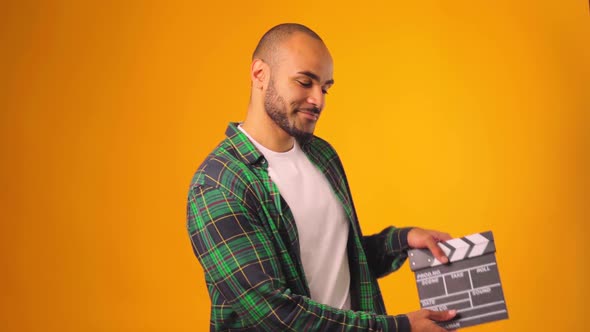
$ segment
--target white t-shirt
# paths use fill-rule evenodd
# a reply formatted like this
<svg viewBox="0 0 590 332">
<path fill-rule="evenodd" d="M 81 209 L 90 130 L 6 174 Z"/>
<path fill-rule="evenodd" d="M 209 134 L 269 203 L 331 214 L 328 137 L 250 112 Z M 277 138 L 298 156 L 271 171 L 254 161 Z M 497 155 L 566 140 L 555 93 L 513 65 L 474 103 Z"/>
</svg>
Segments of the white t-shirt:
<svg viewBox="0 0 590 332">
<path fill-rule="evenodd" d="M 268 170 L 271 180 L 276 184 L 281 195 L 287 203 L 294 217 L 299 237 L 301 258 L 305 274 L 311 293 L 311 297 L 314 301 L 342 309 L 350 309 L 350 275 L 347 251 L 347 246 L 349 227 L 344 210 L 326 178 L 321 172 L 307 157 L 296 141 L 293 148 L 286 152 L 275 152 L 266 148 L 254 140 L 240 125 L 239 127 L 268 161 Z"/>
</svg>

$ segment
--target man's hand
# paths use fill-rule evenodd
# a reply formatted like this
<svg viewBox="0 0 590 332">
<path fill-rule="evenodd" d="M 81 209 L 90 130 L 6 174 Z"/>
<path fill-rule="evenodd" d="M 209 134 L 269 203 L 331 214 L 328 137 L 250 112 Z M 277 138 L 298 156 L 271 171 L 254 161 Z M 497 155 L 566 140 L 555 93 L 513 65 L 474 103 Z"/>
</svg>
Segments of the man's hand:
<svg viewBox="0 0 590 332">
<path fill-rule="evenodd" d="M 416 227 L 410 230 L 407 237 L 408 245 L 412 248 L 428 248 L 432 253 L 437 260 L 444 264 L 448 263 L 448 259 L 441 248 L 436 244 L 441 241 L 446 241 L 452 239 L 450 235 L 446 233 L 430 230 L 421 229 Z"/>
<path fill-rule="evenodd" d="M 435 311 L 424 309 L 406 314 L 410 322 L 412 332 L 446 332 L 449 331 L 437 325 L 434 321 L 446 321 L 452 319 L 456 314 L 456 310 L 440 311 Z"/>
</svg>

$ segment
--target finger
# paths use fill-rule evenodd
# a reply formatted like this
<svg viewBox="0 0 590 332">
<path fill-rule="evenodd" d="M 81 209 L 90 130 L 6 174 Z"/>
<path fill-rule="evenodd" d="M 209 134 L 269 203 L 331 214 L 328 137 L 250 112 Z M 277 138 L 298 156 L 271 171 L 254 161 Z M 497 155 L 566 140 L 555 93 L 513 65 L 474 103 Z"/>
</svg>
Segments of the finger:
<svg viewBox="0 0 590 332">
<path fill-rule="evenodd" d="M 436 232 L 436 234 L 435 236 L 437 240 L 442 241 L 447 241 L 452 239 L 451 235 L 447 233 L 441 232 Z"/>
<path fill-rule="evenodd" d="M 432 237 L 427 240 L 427 246 L 437 260 L 444 264 L 448 263 L 448 259 L 445 254 L 443 250 L 439 247 L 436 241 Z"/>
<path fill-rule="evenodd" d="M 446 311 L 429 311 L 429 319 L 437 321 L 444 321 L 449 320 L 456 316 L 456 310 L 450 310 Z"/>
</svg>

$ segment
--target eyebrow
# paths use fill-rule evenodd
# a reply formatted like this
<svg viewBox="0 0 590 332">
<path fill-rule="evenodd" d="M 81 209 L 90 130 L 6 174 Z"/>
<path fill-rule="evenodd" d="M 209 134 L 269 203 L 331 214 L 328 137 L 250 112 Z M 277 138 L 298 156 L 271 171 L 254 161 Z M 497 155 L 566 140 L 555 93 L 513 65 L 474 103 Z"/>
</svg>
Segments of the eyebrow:
<svg viewBox="0 0 590 332">
<path fill-rule="evenodd" d="M 308 71 L 300 71 L 302 72 L 298 72 L 298 74 L 302 74 L 311 78 L 317 81 L 321 81 L 320 80 L 319 76 L 312 72 Z M 328 80 L 323 84 L 328 85 L 333 85 L 334 83 L 334 79 L 329 79 L 331 80 Z"/>
</svg>

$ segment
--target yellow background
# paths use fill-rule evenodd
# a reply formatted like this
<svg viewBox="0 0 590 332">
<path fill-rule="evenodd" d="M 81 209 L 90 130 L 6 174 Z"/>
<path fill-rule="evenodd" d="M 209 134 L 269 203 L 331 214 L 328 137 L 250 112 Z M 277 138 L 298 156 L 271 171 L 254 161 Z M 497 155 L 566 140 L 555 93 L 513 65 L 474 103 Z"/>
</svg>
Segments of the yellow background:
<svg viewBox="0 0 590 332">
<path fill-rule="evenodd" d="M 395 1 L 346 3 L 339 1 L 176 2 L 128 1 L 3 1 L 0 11 L 0 55 L 1 215 L 0 331 L 208 331 L 209 304 L 201 269 L 193 255 L 185 228 L 185 198 L 192 174 L 209 151 L 222 139 L 227 122 L 243 120 L 249 95 L 249 57 L 260 36 L 274 24 L 293 21 L 307 24 L 323 37 L 335 58 L 335 84 L 316 132 L 336 146 L 345 164 L 365 234 L 391 225 L 414 225 L 445 230 L 459 236 L 492 229 L 496 238 L 497 258 L 511 319 L 468 329 L 472 331 L 581 331 L 587 326 L 589 289 L 587 249 L 589 206 L 590 23 L 587 1 Z M 413 274 L 407 268 L 380 281 L 389 312 L 402 313 L 419 308 Z"/>
</svg>

